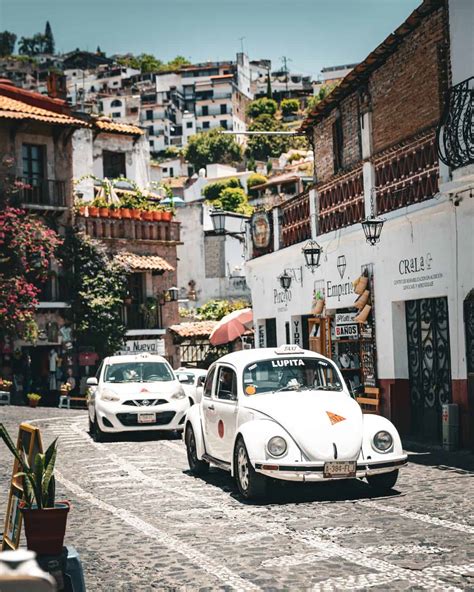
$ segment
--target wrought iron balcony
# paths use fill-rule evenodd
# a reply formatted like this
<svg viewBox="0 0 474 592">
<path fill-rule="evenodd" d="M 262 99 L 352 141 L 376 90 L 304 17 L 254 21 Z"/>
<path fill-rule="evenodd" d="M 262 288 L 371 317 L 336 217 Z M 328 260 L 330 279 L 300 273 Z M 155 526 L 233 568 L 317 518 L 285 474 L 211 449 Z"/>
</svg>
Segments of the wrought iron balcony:
<svg viewBox="0 0 474 592">
<path fill-rule="evenodd" d="M 155 309 L 148 308 L 143 302 L 142 304 L 134 302 L 130 305 L 124 307 L 123 312 L 123 320 L 127 329 L 131 330 L 142 329 L 156 329 L 161 328 L 161 316 L 158 304 Z"/>
<path fill-rule="evenodd" d="M 311 238 L 310 208 L 309 193 L 304 193 L 293 198 L 283 203 L 280 207 L 280 248 L 284 248 L 304 241 Z"/>
<path fill-rule="evenodd" d="M 444 111 L 437 132 L 438 156 L 443 162 L 454 169 L 474 163 L 474 76 L 454 86 L 449 90 Z"/>
<path fill-rule="evenodd" d="M 66 182 L 49 179 L 37 179 L 24 177 L 18 180 L 24 184 L 16 196 L 16 201 L 20 204 L 25 206 L 66 208 Z"/>
</svg>

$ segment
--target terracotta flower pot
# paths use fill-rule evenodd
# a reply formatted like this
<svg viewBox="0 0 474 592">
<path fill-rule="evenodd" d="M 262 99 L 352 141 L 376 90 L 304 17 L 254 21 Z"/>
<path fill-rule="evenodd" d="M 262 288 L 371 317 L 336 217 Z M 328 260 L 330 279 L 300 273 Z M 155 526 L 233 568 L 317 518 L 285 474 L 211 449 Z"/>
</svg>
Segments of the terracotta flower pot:
<svg viewBox="0 0 474 592">
<path fill-rule="evenodd" d="M 355 287 L 355 293 L 361 295 L 366 290 L 368 282 L 368 277 L 364 275 L 362 275 L 359 279 L 358 283 Z"/>
<path fill-rule="evenodd" d="M 87 206 L 80 206 L 78 209 L 78 215 L 81 216 L 86 216 L 88 210 Z"/>
<path fill-rule="evenodd" d="M 132 209 L 130 210 L 131 214 L 131 218 L 136 220 L 140 220 L 141 218 L 142 213 L 141 210 L 137 209 Z"/>
<path fill-rule="evenodd" d="M 152 211 L 153 216 L 153 220 L 156 221 L 161 221 L 162 219 L 162 211 L 155 210 L 157 211 Z"/>
<path fill-rule="evenodd" d="M 28 399 L 30 408 L 31 407 L 37 407 L 39 403 L 39 399 Z"/>
<path fill-rule="evenodd" d="M 89 216 L 94 217 L 99 217 L 99 207 L 89 206 L 88 211 L 89 209 Z"/>
<path fill-rule="evenodd" d="M 121 208 L 121 218 L 124 219 L 130 219 L 131 217 L 131 210 L 128 208 Z"/>
<path fill-rule="evenodd" d="M 162 220 L 167 221 L 171 221 L 173 216 L 172 212 L 168 211 L 163 211 L 162 214 Z"/>
<path fill-rule="evenodd" d="M 312 313 L 315 315 L 319 315 L 323 312 L 324 308 L 324 300 L 320 299 L 316 299 L 314 303 Z"/>
<path fill-rule="evenodd" d="M 358 310 L 362 310 L 367 303 L 369 298 L 370 293 L 369 290 L 365 290 L 359 297 L 354 304 L 354 305 Z"/>
<path fill-rule="evenodd" d="M 153 221 L 153 212 L 151 211 L 142 211 L 142 219 L 148 221 Z"/>
<path fill-rule="evenodd" d="M 99 207 L 99 213 L 100 217 L 109 217 L 109 212 L 110 212 L 109 208 L 105 207 L 101 207 L 100 209 Z"/>
<path fill-rule="evenodd" d="M 22 508 L 21 510 L 23 515 L 28 549 L 34 551 L 39 555 L 60 555 L 62 551 L 63 547 L 68 513 L 70 509 L 70 504 L 66 501 L 56 503 L 54 508 L 39 509 L 33 509 Z"/>
<path fill-rule="evenodd" d="M 109 212 L 109 216 L 110 218 L 119 219 L 122 217 L 122 211 L 124 210 L 118 209 L 110 209 Z"/>
<path fill-rule="evenodd" d="M 354 318 L 355 321 L 359 323 L 365 323 L 371 310 L 371 306 L 369 305 L 365 305 L 361 312 Z"/>
</svg>

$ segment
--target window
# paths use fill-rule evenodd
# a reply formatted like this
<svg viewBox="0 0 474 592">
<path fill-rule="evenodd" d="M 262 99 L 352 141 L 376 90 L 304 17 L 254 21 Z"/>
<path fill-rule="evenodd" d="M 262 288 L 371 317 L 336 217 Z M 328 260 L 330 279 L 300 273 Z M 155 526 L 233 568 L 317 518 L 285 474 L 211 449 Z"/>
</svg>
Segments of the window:
<svg viewBox="0 0 474 592">
<path fill-rule="evenodd" d="M 131 107 L 130 109 L 130 113 L 137 113 L 138 111 L 138 107 Z"/>
<path fill-rule="evenodd" d="M 227 129 L 227 120 L 220 120 L 220 127 L 224 128 L 222 129 Z"/>
<path fill-rule="evenodd" d="M 277 345 L 276 318 L 265 319 L 265 324 L 266 328 L 265 330 L 266 338 L 266 347 L 276 347 Z"/>
<path fill-rule="evenodd" d="M 110 365 L 105 368 L 104 382 L 110 383 L 139 382 L 169 382 L 174 380 L 174 376 L 168 364 L 163 362 L 130 362 L 126 363 L 115 363 Z"/>
<path fill-rule="evenodd" d="M 226 114 L 227 112 L 227 105 L 225 104 L 221 104 L 220 107 L 220 113 L 222 114 Z"/>
<path fill-rule="evenodd" d="M 153 110 L 146 110 L 146 119 L 148 120 L 152 120 L 153 118 Z"/>
<path fill-rule="evenodd" d="M 186 124 L 186 128 L 190 129 L 191 128 L 193 127 L 193 123 L 191 122 L 187 122 Z"/>
<path fill-rule="evenodd" d="M 90 92 L 93 92 L 91 93 L 95 92 L 95 88 L 93 84 L 90 88 Z"/>
<path fill-rule="evenodd" d="M 209 397 L 209 399 L 212 395 L 212 390 L 213 380 L 216 368 L 213 368 L 208 374 L 204 385 L 203 394 L 204 397 Z"/>
<path fill-rule="evenodd" d="M 217 388 L 217 398 L 224 400 L 228 400 L 235 401 L 237 398 L 237 379 L 236 374 L 231 368 L 227 367 L 221 367 L 219 370 L 219 374 Z"/>
<path fill-rule="evenodd" d="M 119 100 L 113 100 L 111 103 L 111 107 L 120 107 L 122 106 L 122 102 Z"/>
<path fill-rule="evenodd" d="M 174 177 L 174 169 L 175 168 L 171 167 L 169 169 L 169 175 L 170 177 Z"/>
<path fill-rule="evenodd" d="M 149 142 L 150 147 L 154 147 L 154 142 L 155 141 L 151 140 Z"/>
<path fill-rule="evenodd" d="M 335 173 L 342 169 L 343 165 L 343 135 L 342 118 L 340 114 L 334 122 L 332 127 L 333 143 L 333 153 L 334 171 Z"/>
<path fill-rule="evenodd" d="M 112 118 L 119 118 L 121 117 L 121 113 L 119 112 L 112 112 Z"/>
<path fill-rule="evenodd" d="M 205 116 L 209 115 L 209 107 L 207 106 L 202 106 L 202 115 Z"/>
<path fill-rule="evenodd" d="M 168 172 L 168 168 L 167 167 L 163 167 L 163 173 L 167 173 Z"/>
<path fill-rule="evenodd" d="M 208 122 L 203 122 L 203 129 L 209 129 L 210 125 L 210 123 Z"/>
<path fill-rule="evenodd" d="M 109 178 L 116 178 L 122 176 L 126 176 L 126 170 L 125 153 L 108 151 L 103 150 L 103 176 Z"/>
<path fill-rule="evenodd" d="M 39 185 L 39 183 L 45 176 L 45 146 L 41 145 L 23 144 L 22 147 L 23 175 L 31 185 Z"/>
</svg>

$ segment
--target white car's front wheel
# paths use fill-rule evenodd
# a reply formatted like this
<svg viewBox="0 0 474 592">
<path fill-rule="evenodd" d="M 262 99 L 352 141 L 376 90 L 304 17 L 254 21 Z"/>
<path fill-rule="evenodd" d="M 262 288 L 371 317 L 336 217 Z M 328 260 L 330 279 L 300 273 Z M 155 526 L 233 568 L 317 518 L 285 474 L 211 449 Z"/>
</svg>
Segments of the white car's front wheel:
<svg viewBox="0 0 474 592">
<path fill-rule="evenodd" d="M 97 419 L 97 415 L 95 415 L 93 423 L 89 417 L 89 429 L 92 439 L 96 442 L 100 443 L 106 441 L 107 435 L 102 431 L 100 427 Z"/>
<path fill-rule="evenodd" d="M 186 428 L 185 436 L 185 440 L 187 453 L 188 462 L 191 473 L 195 475 L 202 475 L 206 474 L 209 470 L 209 463 L 198 459 L 197 454 L 197 450 L 195 437 L 194 430 L 189 423 Z"/>
<path fill-rule="evenodd" d="M 234 455 L 234 472 L 240 494 L 246 499 L 259 499 L 265 497 L 267 490 L 267 477 L 256 472 L 251 464 L 245 444 L 242 438 L 239 438 L 236 444 Z"/>
<path fill-rule="evenodd" d="M 377 475 L 368 476 L 367 480 L 370 486 L 375 490 L 380 493 L 384 493 L 388 491 L 394 487 L 397 481 L 399 472 L 400 471 L 396 470 L 390 472 Z"/>
</svg>

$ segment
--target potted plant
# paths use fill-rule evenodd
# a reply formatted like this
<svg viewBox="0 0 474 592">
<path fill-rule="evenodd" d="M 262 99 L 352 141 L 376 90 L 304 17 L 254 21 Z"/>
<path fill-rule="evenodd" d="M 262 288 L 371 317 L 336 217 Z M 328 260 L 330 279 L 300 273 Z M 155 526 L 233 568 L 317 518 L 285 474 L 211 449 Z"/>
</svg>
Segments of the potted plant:
<svg viewBox="0 0 474 592">
<path fill-rule="evenodd" d="M 32 407 L 37 407 L 42 397 L 39 394 L 35 393 L 28 393 L 27 396 L 29 402 L 29 406 Z"/>
<path fill-rule="evenodd" d="M 156 221 L 161 221 L 162 219 L 162 210 L 158 208 L 152 210 L 153 220 Z"/>
<path fill-rule="evenodd" d="M 9 392 L 12 386 L 13 382 L 2 378 L 0 378 L 0 391 Z"/>
<path fill-rule="evenodd" d="M 122 217 L 122 209 L 121 209 L 114 204 L 110 204 L 109 209 L 109 216 L 110 218 L 119 219 Z"/>
<path fill-rule="evenodd" d="M 162 211 L 162 220 L 167 221 L 171 221 L 173 216 L 173 211 L 168 209 Z"/>
<path fill-rule="evenodd" d="M 54 469 L 57 452 L 57 438 L 52 442 L 45 453 L 37 453 L 33 461 L 33 467 L 29 466 L 28 459 L 24 451 L 18 451 L 4 426 L 0 423 L 0 435 L 9 449 L 18 461 L 21 471 L 14 477 L 22 477 L 23 483 L 24 500 L 21 504 L 21 510 L 23 515 L 28 549 L 34 551 L 39 555 L 58 555 L 62 553 L 67 520 L 70 505 L 68 501 L 55 502 L 55 484 Z"/>
<path fill-rule="evenodd" d="M 318 291 L 314 293 L 314 298 L 312 312 L 315 315 L 319 315 L 323 312 L 325 303 L 323 294 L 319 291 Z"/>
<path fill-rule="evenodd" d="M 90 203 L 86 201 L 81 198 L 76 198 L 75 203 L 75 209 L 76 211 L 79 216 L 86 216 L 88 212 L 88 203 Z"/>
<path fill-rule="evenodd" d="M 109 204 L 105 196 L 100 195 L 95 198 L 92 203 L 92 206 L 98 208 L 99 210 L 99 216 L 102 217 L 109 217 Z"/>
</svg>

